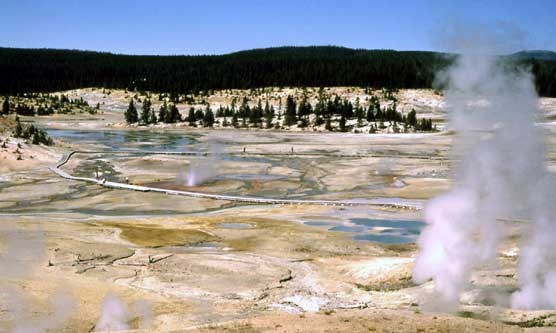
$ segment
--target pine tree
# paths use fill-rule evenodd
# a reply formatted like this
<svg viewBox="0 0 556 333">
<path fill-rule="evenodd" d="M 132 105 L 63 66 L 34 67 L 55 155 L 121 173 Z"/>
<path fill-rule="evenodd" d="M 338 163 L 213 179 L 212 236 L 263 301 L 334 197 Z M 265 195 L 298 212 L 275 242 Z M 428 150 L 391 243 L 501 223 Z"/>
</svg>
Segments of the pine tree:
<svg viewBox="0 0 556 333">
<path fill-rule="evenodd" d="M 230 108 L 230 114 L 229 112 L 228 116 L 233 116 L 236 112 L 236 103 L 237 99 L 238 98 L 234 97 L 233 96 Z"/>
<path fill-rule="evenodd" d="M 168 115 L 168 107 L 166 103 L 166 101 L 164 101 L 159 110 L 158 120 L 161 122 L 166 123 L 168 118 L 167 113 Z"/>
<path fill-rule="evenodd" d="M 264 111 L 263 112 L 263 116 L 266 118 L 268 114 L 271 110 L 270 111 L 270 106 L 268 100 L 266 100 L 265 103 Z"/>
<path fill-rule="evenodd" d="M 363 122 L 364 112 L 363 108 L 359 107 L 355 111 L 357 119 L 357 124 L 358 126 L 362 126 Z"/>
<path fill-rule="evenodd" d="M 342 115 L 339 122 L 339 129 L 341 132 L 345 132 L 347 131 L 346 122 L 346 118 L 342 113 Z"/>
<path fill-rule="evenodd" d="M 384 114 L 381 109 L 379 105 L 378 105 L 375 110 L 376 111 L 375 114 L 375 118 L 381 121 L 384 121 Z"/>
<path fill-rule="evenodd" d="M 151 108 L 149 118 L 149 123 L 154 124 L 156 124 L 158 121 L 156 114 L 154 109 Z"/>
<path fill-rule="evenodd" d="M 239 126 L 237 112 L 233 114 L 231 124 L 234 128 L 238 128 Z"/>
<path fill-rule="evenodd" d="M 2 114 L 6 114 L 5 115 L 9 114 L 10 110 L 9 98 L 10 97 L 6 96 L 3 103 L 2 108 Z"/>
<path fill-rule="evenodd" d="M 15 130 L 14 137 L 18 138 L 22 136 L 23 129 L 19 118 L 20 117 L 16 116 L 16 126 Z"/>
<path fill-rule="evenodd" d="M 149 99 L 145 99 L 143 102 L 142 107 L 141 118 L 141 122 L 146 125 L 150 123 L 151 111 L 151 103 Z"/>
<path fill-rule="evenodd" d="M 365 112 L 363 108 L 360 104 L 360 99 L 361 98 L 357 97 L 355 103 L 354 108 L 358 126 L 361 126 L 362 124 L 363 119 L 365 116 Z"/>
<path fill-rule="evenodd" d="M 169 123 L 175 123 L 181 121 L 181 115 L 175 104 L 171 104 L 169 107 L 169 109 L 166 114 L 166 122 Z"/>
<path fill-rule="evenodd" d="M 268 101 L 265 107 L 265 127 L 268 129 L 272 128 L 272 121 L 274 117 L 274 111 L 273 107 L 267 108 L 268 104 Z"/>
<path fill-rule="evenodd" d="M 253 120 L 252 122 L 256 125 L 260 124 L 261 122 L 261 118 L 263 114 L 263 108 L 261 102 L 261 100 L 259 99 L 257 104 L 251 112 Z"/>
<path fill-rule="evenodd" d="M 191 107 L 189 111 L 188 116 L 186 119 L 189 123 L 190 126 L 196 126 L 196 122 L 195 109 L 194 107 Z"/>
<path fill-rule="evenodd" d="M 257 125 L 258 121 L 258 106 L 256 106 L 252 108 L 249 113 L 249 123 L 251 123 L 255 125 Z"/>
<path fill-rule="evenodd" d="M 243 117 L 242 118 L 242 127 L 247 127 L 246 122 L 246 117 L 250 115 L 250 108 L 248 104 L 248 100 L 247 97 L 244 97 L 242 101 L 242 103 L 239 109 L 239 116 Z"/>
<path fill-rule="evenodd" d="M 202 120 L 204 118 L 204 114 L 202 110 L 200 108 L 195 111 L 195 117 L 197 121 L 200 120 Z"/>
<path fill-rule="evenodd" d="M 209 106 L 207 106 L 204 116 L 203 121 L 203 126 L 206 127 L 212 127 L 214 123 L 215 119 L 213 111 L 211 110 Z"/>
<path fill-rule="evenodd" d="M 325 124 L 325 129 L 329 131 L 332 131 L 333 129 L 331 124 L 331 120 L 329 116 L 328 118 L 327 116 Z"/>
<path fill-rule="evenodd" d="M 130 124 L 138 122 L 138 114 L 133 102 L 133 99 L 131 99 L 127 110 L 126 111 L 124 115 L 127 123 Z"/>
<path fill-rule="evenodd" d="M 319 94 L 317 103 L 315 106 L 314 112 L 315 116 L 315 126 L 319 126 L 323 124 L 325 120 L 321 119 L 324 114 L 325 110 L 325 104 L 323 95 L 323 91 L 322 86 L 319 90 Z"/>
<path fill-rule="evenodd" d="M 33 144 L 37 144 L 46 143 L 46 134 L 44 131 L 44 130 L 37 128 L 33 136 Z"/>
<path fill-rule="evenodd" d="M 345 109 L 344 110 L 346 118 L 349 119 L 353 118 L 354 114 L 354 108 L 352 103 L 348 100 L 346 100 L 344 105 Z"/>
<path fill-rule="evenodd" d="M 308 119 L 307 121 L 308 115 L 312 113 L 312 107 L 310 103 L 307 100 L 306 96 L 305 95 L 299 105 L 298 111 L 298 115 L 301 121 L 301 127 L 306 127 L 308 124 Z"/>
<path fill-rule="evenodd" d="M 413 108 L 412 111 L 408 113 L 406 121 L 407 121 L 407 124 L 415 128 L 417 124 L 416 112 Z"/>
<path fill-rule="evenodd" d="M 292 96 L 288 95 L 290 96 L 287 97 L 286 104 L 285 125 L 288 126 L 294 125 L 297 121 L 296 108 L 296 103 Z"/>
<path fill-rule="evenodd" d="M 374 107 L 373 104 L 369 104 L 368 109 L 366 115 L 366 119 L 369 123 L 370 122 L 375 120 L 375 115 L 373 111 Z"/>
</svg>

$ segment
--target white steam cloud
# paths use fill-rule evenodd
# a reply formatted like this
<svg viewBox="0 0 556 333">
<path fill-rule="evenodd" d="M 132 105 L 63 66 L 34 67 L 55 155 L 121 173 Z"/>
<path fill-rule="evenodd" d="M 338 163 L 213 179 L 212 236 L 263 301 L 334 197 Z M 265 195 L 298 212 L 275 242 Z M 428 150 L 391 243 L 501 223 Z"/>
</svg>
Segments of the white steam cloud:
<svg viewBox="0 0 556 333">
<path fill-rule="evenodd" d="M 188 171 L 180 176 L 183 182 L 188 186 L 196 186 L 213 177 L 218 174 L 218 170 L 217 166 L 223 151 L 223 146 L 210 140 L 208 144 L 209 152 L 207 156 L 196 160 L 189 165 Z"/>
<path fill-rule="evenodd" d="M 137 318 L 139 322 L 139 329 L 146 329 L 150 327 L 152 320 L 152 314 L 151 309 L 148 303 L 142 300 L 133 303 L 129 306 L 117 297 L 112 294 L 107 294 L 104 299 L 102 305 L 100 317 L 94 327 L 94 331 L 122 331 L 131 329 L 130 322 Z"/>
<path fill-rule="evenodd" d="M 129 321 L 131 321 L 132 317 L 126 304 L 118 298 L 110 294 L 105 296 L 102 305 L 101 314 L 95 326 L 95 331 L 121 331 L 130 329 Z"/>
<path fill-rule="evenodd" d="M 534 233 L 522 245 L 518 271 L 520 289 L 512 295 L 512 307 L 529 309 L 556 308 L 556 234 L 550 231 L 555 228 L 556 206 L 552 201 L 556 193 L 554 178 L 546 169 L 544 134 L 535 123 L 538 101 L 531 75 L 526 71 L 509 70 L 495 53 L 500 51 L 500 40 L 504 40 L 504 26 L 492 33 L 484 30 L 463 34 L 456 30 L 457 38 L 451 38 L 452 43 L 459 46 L 460 54 L 450 68 L 438 77 L 446 86 L 445 96 L 451 126 L 456 132 L 453 149 L 460 162 L 455 172 L 455 183 L 451 190 L 431 200 L 425 208 L 425 219 L 428 224 L 418 240 L 420 251 L 415 264 L 413 278 L 416 283 L 422 283 L 430 279 L 434 280 L 435 290 L 446 304 L 457 305 L 461 294 L 466 288 L 472 270 L 482 264 L 495 260 L 497 247 L 504 234 L 503 226 L 496 219 L 507 217 L 526 217 L 534 222 Z M 510 31 L 509 41 L 515 32 Z"/>
<path fill-rule="evenodd" d="M 31 317 L 33 305 L 26 299 L 26 294 L 20 283 L 27 278 L 32 277 L 35 269 L 45 264 L 45 252 L 46 244 L 45 237 L 42 231 L 38 229 L 22 230 L 6 229 L 9 227 L 4 227 L 0 231 L 0 236 L 3 245 L 0 252 L 0 276 L 3 281 L 0 287 L 1 297 L 8 310 L 13 314 L 12 333 L 37 333 L 60 329 L 69 318 L 75 306 L 74 298 L 68 290 L 60 289 L 50 298 L 49 314 L 41 317 Z"/>
</svg>

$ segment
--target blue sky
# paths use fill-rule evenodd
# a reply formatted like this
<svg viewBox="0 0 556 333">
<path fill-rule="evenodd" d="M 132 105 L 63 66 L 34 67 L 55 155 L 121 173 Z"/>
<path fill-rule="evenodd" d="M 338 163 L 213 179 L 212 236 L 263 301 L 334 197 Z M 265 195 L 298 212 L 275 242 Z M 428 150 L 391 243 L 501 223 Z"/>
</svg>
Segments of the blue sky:
<svg viewBox="0 0 556 333">
<path fill-rule="evenodd" d="M 451 51 L 435 38 L 452 22 L 461 22 L 464 26 L 479 23 L 488 25 L 502 24 L 520 32 L 516 48 L 556 50 L 556 0 L 470 0 L 466 1 L 432 0 L 410 1 L 382 0 L 368 1 L 288 0 L 274 1 L 250 0 L 206 0 L 202 1 L 186 0 L 135 1 L 127 0 L 51 0 L 0 0 L 0 46 L 8 47 L 59 48 L 83 49 L 132 54 L 218 54 L 253 48 L 287 45 L 337 45 L 355 48 L 384 48 L 402 50 L 432 50 Z"/>
</svg>

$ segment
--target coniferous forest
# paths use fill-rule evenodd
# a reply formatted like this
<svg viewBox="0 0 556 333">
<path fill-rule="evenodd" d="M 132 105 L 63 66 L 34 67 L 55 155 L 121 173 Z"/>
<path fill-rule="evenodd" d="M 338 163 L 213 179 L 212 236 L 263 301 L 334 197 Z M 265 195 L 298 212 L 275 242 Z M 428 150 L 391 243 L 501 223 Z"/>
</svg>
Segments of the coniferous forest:
<svg viewBox="0 0 556 333">
<path fill-rule="evenodd" d="M 175 93 L 195 93 L 202 90 L 235 88 L 242 89 L 273 86 L 349 86 L 403 88 L 433 88 L 435 73 L 453 60 L 453 55 L 420 51 L 367 50 L 328 46 L 316 47 L 281 47 L 243 51 L 224 55 L 178 56 L 155 56 L 127 55 L 73 50 L 0 48 L 0 94 L 9 94 L 28 92 L 48 92 L 95 86 L 100 87 Z M 538 92 L 542 96 L 556 96 L 556 61 L 518 57 L 511 59 L 514 66 L 528 66 L 533 72 Z"/>
</svg>

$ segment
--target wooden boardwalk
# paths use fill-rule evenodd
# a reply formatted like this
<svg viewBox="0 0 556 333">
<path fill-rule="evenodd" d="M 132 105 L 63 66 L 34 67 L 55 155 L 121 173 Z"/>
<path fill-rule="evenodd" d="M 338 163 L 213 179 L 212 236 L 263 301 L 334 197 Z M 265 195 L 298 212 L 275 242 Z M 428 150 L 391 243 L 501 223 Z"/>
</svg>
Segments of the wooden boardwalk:
<svg viewBox="0 0 556 333">
<path fill-rule="evenodd" d="M 203 153 L 199 154 L 194 152 L 151 152 L 121 151 L 114 152 L 98 151 L 72 151 L 64 154 L 60 160 L 55 165 L 49 166 L 50 170 L 59 176 L 66 179 L 88 182 L 109 188 L 138 191 L 143 192 L 154 192 L 163 193 L 169 195 L 177 195 L 200 198 L 257 204 L 290 205 L 311 205 L 334 206 L 386 206 L 394 208 L 413 209 L 419 209 L 418 207 L 410 205 L 391 203 L 386 204 L 354 201 L 316 200 L 278 199 L 273 198 L 255 197 L 233 196 L 187 191 L 174 190 L 145 186 L 135 185 L 117 182 L 107 181 L 104 179 L 99 179 L 84 177 L 77 177 L 70 174 L 61 169 L 70 159 L 74 154 L 96 154 L 101 153 L 105 154 L 114 153 L 137 153 L 167 155 L 188 155 L 192 156 L 199 155 L 203 156 Z"/>
</svg>

